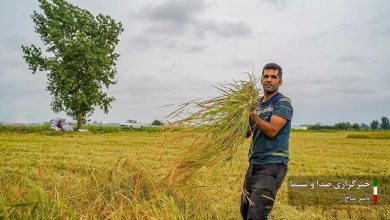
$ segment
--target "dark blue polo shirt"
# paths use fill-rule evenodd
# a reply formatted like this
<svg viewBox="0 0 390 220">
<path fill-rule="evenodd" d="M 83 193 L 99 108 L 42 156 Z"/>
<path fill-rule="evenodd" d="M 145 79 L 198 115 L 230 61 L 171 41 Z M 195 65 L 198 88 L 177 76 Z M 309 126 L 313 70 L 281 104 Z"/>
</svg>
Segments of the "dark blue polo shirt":
<svg viewBox="0 0 390 220">
<path fill-rule="evenodd" d="M 249 153 L 249 160 L 250 164 L 256 164 L 279 163 L 287 164 L 289 159 L 288 155 L 289 143 L 289 137 L 291 126 L 291 121 L 293 113 L 293 110 L 290 99 L 286 97 L 280 93 L 278 93 L 265 103 L 260 102 L 260 106 L 256 111 L 263 120 L 270 122 L 271 116 L 276 115 L 286 118 L 287 120 L 286 124 L 282 127 L 278 134 L 274 138 L 270 138 L 265 135 L 252 124 L 251 123 L 251 128 L 253 133 L 253 137 L 250 148 Z"/>
</svg>

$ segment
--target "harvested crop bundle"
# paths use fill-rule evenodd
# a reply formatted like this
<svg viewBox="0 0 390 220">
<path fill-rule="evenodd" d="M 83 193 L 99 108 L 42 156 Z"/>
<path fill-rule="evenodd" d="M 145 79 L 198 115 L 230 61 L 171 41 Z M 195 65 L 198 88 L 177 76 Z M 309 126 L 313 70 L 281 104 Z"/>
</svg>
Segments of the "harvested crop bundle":
<svg viewBox="0 0 390 220">
<path fill-rule="evenodd" d="M 165 131 L 185 132 L 198 130 L 202 130 L 202 136 L 194 140 L 193 142 L 183 154 L 177 162 L 169 177 L 169 181 L 180 182 L 189 180 L 201 167 L 211 165 L 221 161 L 225 163 L 231 159 L 238 148 L 242 146 L 249 126 L 248 116 L 253 109 L 258 106 L 260 93 L 256 85 L 259 79 L 248 73 L 249 81 L 242 80 L 213 86 L 219 91 L 220 95 L 211 99 L 203 100 L 194 100 L 183 104 L 175 111 L 166 117 L 176 119 L 165 127 Z"/>
</svg>

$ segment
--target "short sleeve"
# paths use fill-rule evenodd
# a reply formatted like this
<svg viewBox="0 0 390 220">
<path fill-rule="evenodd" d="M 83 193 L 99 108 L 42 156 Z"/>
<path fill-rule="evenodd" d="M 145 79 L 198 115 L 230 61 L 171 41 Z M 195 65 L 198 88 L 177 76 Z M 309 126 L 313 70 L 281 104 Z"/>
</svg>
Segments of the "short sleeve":
<svg viewBox="0 0 390 220">
<path fill-rule="evenodd" d="M 289 98 L 285 97 L 282 97 L 274 106 L 274 110 L 272 114 L 272 115 L 276 115 L 281 116 L 285 118 L 290 121 L 292 117 L 293 113 L 293 108 L 291 104 L 291 100 Z"/>
</svg>

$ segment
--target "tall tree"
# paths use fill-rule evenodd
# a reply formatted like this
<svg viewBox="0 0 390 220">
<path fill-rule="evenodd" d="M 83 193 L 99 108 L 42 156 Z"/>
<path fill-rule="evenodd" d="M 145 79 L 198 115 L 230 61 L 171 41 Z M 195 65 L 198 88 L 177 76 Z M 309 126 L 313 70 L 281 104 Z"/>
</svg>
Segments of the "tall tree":
<svg viewBox="0 0 390 220">
<path fill-rule="evenodd" d="M 381 118 L 381 125 L 380 125 L 383 130 L 388 130 L 390 127 L 390 123 L 388 118 L 384 116 Z"/>
<path fill-rule="evenodd" d="M 45 53 L 39 48 L 34 45 L 29 46 L 22 46 L 24 57 L 34 75 L 38 70 L 47 72 L 48 84 L 47 88 L 52 96 L 51 106 L 53 111 L 57 113 L 63 111 L 69 116 L 77 120 L 77 130 L 81 127 L 82 122 L 93 113 L 95 107 L 98 107 L 107 113 L 111 102 L 115 100 L 113 97 L 109 97 L 106 92 L 109 86 L 116 83 L 115 78 L 117 72 L 115 66 L 119 54 L 115 53 L 115 48 L 119 41 L 118 37 L 123 30 L 121 23 L 101 14 L 94 16 L 88 11 L 68 3 L 64 0 L 52 0 L 52 4 L 46 0 L 38 0 L 39 6 L 43 11 L 43 14 L 34 11 L 32 17 L 35 27 L 35 31 L 39 34 L 41 39 L 46 47 Z"/>
<path fill-rule="evenodd" d="M 164 124 L 160 121 L 156 119 L 156 121 L 155 119 L 152 123 L 152 125 L 156 126 L 160 126 Z"/>
<path fill-rule="evenodd" d="M 353 123 L 351 127 L 356 130 L 359 130 L 360 129 L 360 125 L 357 123 Z"/>
<path fill-rule="evenodd" d="M 379 122 L 377 120 L 373 120 L 370 125 L 371 129 L 375 130 L 378 129 Z"/>
</svg>

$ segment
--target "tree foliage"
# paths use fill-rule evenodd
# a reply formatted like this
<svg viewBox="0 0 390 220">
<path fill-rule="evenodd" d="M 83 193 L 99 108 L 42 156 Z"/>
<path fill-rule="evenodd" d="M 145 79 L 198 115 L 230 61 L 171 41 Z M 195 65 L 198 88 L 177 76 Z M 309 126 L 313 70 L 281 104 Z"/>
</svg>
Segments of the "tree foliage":
<svg viewBox="0 0 390 220">
<path fill-rule="evenodd" d="M 339 122 L 341 123 L 336 123 L 335 126 L 336 129 L 341 130 L 347 130 L 352 128 L 352 126 L 350 122 Z"/>
<path fill-rule="evenodd" d="M 380 125 L 383 130 L 388 130 L 390 127 L 390 123 L 388 118 L 384 116 L 381 118 L 381 125 Z"/>
<path fill-rule="evenodd" d="M 360 125 L 357 123 L 353 123 L 351 127 L 352 129 L 356 130 L 360 130 Z"/>
<path fill-rule="evenodd" d="M 43 13 L 33 12 L 32 18 L 35 25 L 35 32 L 39 34 L 42 41 L 46 48 L 45 52 L 34 45 L 28 46 L 22 46 L 25 59 L 34 75 L 37 71 L 43 71 L 47 73 L 48 81 L 47 89 L 52 96 L 51 106 L 54 112 L 64 111 L 67 115 L 77 119 L 77 128 L 79 128 L 84 120 L 93 113 L 95 107 L 99 107 L 107 113 L 111 102 L 115 100 L 113 97 L 109 97 L 106 91 L 111 85 L 116 83 L 115 78 L 117 72 L 115 66 L 119 54 L 115 53 L 115 48 L 119 41 L 118 37 L 123 30 L 121 23 L 101 14 L 94 16 L 88 11 L 68 3 L 63 0 L 53 0 L 51 3 L 46 0 L 38 0 Z"/>
<path fill-rule="evenodd" d="M 359 130 L 361 129 L 366 130 L 370 128 L 370 126 L 367 125 L 363 123 L 360 126 L 358 123 L 342 122 L 338 122 L 340 123 L 336 123 L 333 125 L 322 125 L 318 123 L 313 125 L 309 125 L 308 128 L 310 130 Z M 371 123 L 371 128 L 373 129 L 377 129 L 379 124 L 379 122 L 378 121 L 374 121 Z"/>
<path fill-rule="evenodd" d="M 375 130 L 378 129 L 379 122 L 377 120 L 373 120 L 370 125 L 371 129 Z"/>
<path fill-rule="evenodd" d="M 156 126 L 160 126 L 164 124 L 162 122 L 158 120 L 154 120 L 152 123 L 152 125 Z"/>
</svg>

